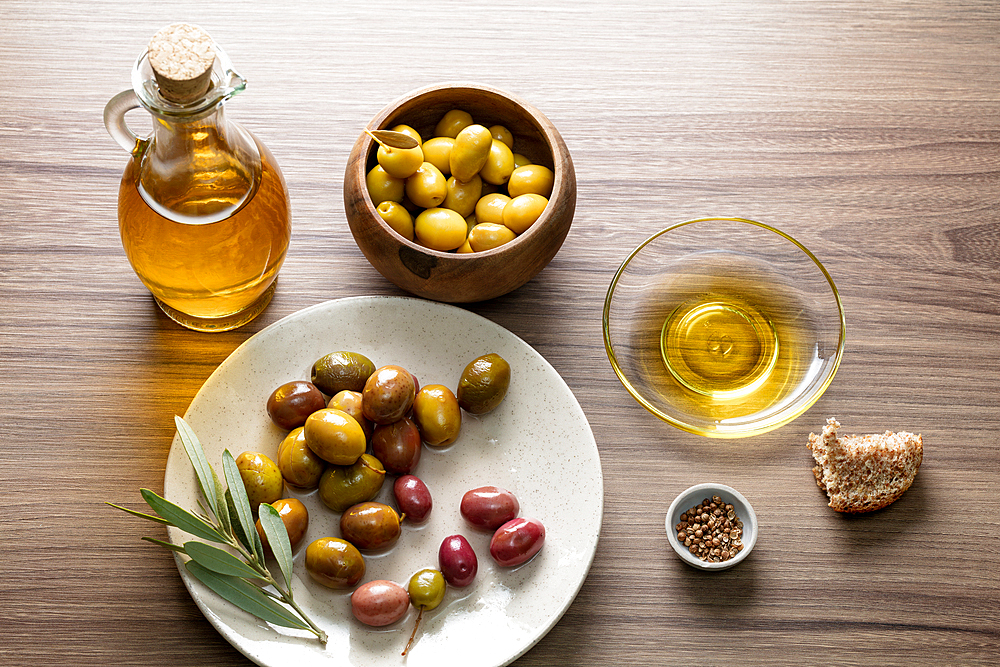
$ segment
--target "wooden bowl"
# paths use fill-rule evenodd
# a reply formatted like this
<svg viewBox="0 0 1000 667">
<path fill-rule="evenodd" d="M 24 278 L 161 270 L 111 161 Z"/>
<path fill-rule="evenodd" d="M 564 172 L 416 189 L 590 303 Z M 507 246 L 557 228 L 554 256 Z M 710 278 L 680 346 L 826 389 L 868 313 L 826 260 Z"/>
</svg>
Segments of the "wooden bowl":
<svg viewBox="0 0 1000 667">
<path fill-rule="evenodd" d="M 512 95 L 494 88 L 473 84 L 440 84 L 414 91 L 387 105 L 368 125 L 368 129 L 387 129 L 402 123 L 414 127 L 425 140 L 432 137 L 435 125 L 447 111 L 456 108 L 469 112 L 476 123 L 489 127 L 495 124 L 505 125 L 514 135 L 514 151 L 523 154 L 534 163 L 545 165 L 554 171 L 554 185 L 548 204 L 540 218 L 526 231 L 512 241 L 492 250 L 469 254 L 435 251 L 405 239 L 389 227 L 378 214 L 366 188 L 366 172 L 376 164 L 375 143 L 367 133 L 362 132 L 352 150 L 345 173 L 344 198 L 347 220 L 357 244 L 370 263 L 388 280 L 412 294 L 437 301 L 456 303 L 478 302 L 502 296 L 521 286 L 541 271 L 560 248 L 571 226 L 576 204 L 576 177 L 571 157 L 561 136 L 552 123 L 536 108 Z"/>
</svg>

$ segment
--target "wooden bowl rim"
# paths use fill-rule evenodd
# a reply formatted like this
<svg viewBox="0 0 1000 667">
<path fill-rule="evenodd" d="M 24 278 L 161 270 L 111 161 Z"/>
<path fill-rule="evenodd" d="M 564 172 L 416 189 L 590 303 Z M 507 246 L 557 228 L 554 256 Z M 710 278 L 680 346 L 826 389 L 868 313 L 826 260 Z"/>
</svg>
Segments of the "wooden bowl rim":
<svg viewBox="0 0 1000 667">
<path fill-rule="evenodd" d="M 469 82 L 452 82 L 435 84 L 413 90 L 395 99 L 380 110 L 366 126 L 368 130 L 383 129 L 387 119 L 401 106 L 428 94 L 448 90 L 467 90 L 486 93 L 505 98 L 518 106 L 532 118 L 545 142 L 552 158 L 554 179 L 553 189 L 548 201 L 558 201 L 558 197 L 571 196 L 564 191 L 567 187 L 566 171 L 573 169 L 571 158 L 567 161 L 556 148 L 569 153 L 561 136 L 554 124 L 536 107 L 516 95 L 492 86 Z M 492 249 L 473 253 L 461 253 L 434 250 L 402 237 L 385 222 L 377 212 L 366 187 L 360 186 L 366 211 L 390 238 L 421 253 L 451 261 L 467 262 L 508 252 L 529 243 L 531 239 L 545 232 L 550 218 L 557 207 L 547 206 L 542 215 L 525 233 L 519 235 L 512 241 Z M 358 140 L 360 148 L 355 175 L 359 184 L 365 184 L 367 159 L 372 149 L 373 140 L 366 132 L 362 132 Z"/>
</svg>

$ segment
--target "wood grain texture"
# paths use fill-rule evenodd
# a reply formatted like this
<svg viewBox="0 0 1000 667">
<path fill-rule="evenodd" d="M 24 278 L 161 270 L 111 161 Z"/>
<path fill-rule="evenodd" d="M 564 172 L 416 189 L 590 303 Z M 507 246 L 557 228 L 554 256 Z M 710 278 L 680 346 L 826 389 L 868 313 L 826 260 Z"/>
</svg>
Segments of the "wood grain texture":
<svg viewBox="0 0 1000 667">
<path fill-rule="evenodd" d="M 600 449 L 605 481 L 605 521 L 592 571 L 567 615 L 516 665 L 833 664 L 995 664 L 1000 648 L 1000 502 L 997 495 L 1000 370 L 995 349 L 1000 327 L 1000 9 L 994 1 L 826 1 L 518 2 L 334 3 L 168 3 L 5 0 L 0 6 L 0 385 L 2 552 L 0 664 L 245 665 L 249 662 L 214 631 L 189 598 L 170 555 L 138 539 L 149 528 L 103 505 L 104 500 L 140 508 L 139 487 L 161 489 L 173 423 L 218 364 L 254 332 L 302 308 L 340 296 L 403 293 L 372 269 L 350 236 L 342 199 L 344 166 L 360 130 L 384 105 L 409 90 L 447 80 L 476 81 L 510 91 L 537 106 L 559 128 L 575 163 L 579 198 L 573 226 L 561 250 L 544 270 L 514 293 L 467 308 L 504 326 L 536 348 L 563 376 L 589 418 Z M 708 215 L 748 217 L 782 228 L 815 252 L 837 282 L 847 315 L 848 343 L 841 371 L 823 398 L 800 419 L 770 434 L 734 442 L 710 441 L 672 429 L 646 413 L 620 386 L 603 351 L 600 321 L 607 285 L 629 250 L 666 224 Z M 269 146 L 284 171 L 292 201 L 294 235 L 274 299 L 262 316 L 241 330 L 208 336 L 183 330 L 159 313 L 124 258 L 116 226 L 117 185 L 127 158 L 101 125 L 104 103 L 128 85 L 131 64 L 157 29 L 177 20 L 196 20 L 222 45 L 251 86 L 228 109 Z M 910 491 L 883 512 L 852 518 L 835 514 L 813 481 L 806 437 L 836 415 L 847 433 L 910 430 L 924 435 L 925 461 Z M 694 571 L 672 556 L 663 533 L 663 516 L 676 493 L 710 478 L 740 490 L 755 506 L 762 535 L 749 559 L 718 575 Z M 149 121 L 137 114 L 129 120 L 139 132 Z"/>
</svg>

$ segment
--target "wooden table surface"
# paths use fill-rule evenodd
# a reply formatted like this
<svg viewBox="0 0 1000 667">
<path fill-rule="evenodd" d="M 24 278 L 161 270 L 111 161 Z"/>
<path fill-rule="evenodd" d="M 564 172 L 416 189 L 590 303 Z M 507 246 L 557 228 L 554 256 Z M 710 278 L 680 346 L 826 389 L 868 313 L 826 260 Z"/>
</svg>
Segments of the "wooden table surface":
<svg viewBox="0 0 1000 667">
<path fill-rule="evenodd" d="M 605 510 L 600 542 L 589 577 L 563 619 L 516 665 L 829 664 L 995 664 L 1000 648 L 1000 497 L 998 493 L 1000 404 L 1000 9 L 994 1 L 896 1 L 470 2 L 102 2 L 3 0 L 0 9 L 0 500 L 0 525 L 0 665 L 248 665 L 206 621 L 183 587 L 171 555 L 140 540 L 150 526 L 102 505 L 106 500 L 140 508 L 139 487 L 161 488 L 174 421 L 225 357 L 256 331 L 305 307 L 343 296 L 404 294 L 374 271 L 354 244 L 344 216 L 343 167 L 358 132 L 388 101 L 412 89 L 447 80 L 475 81 L 506 89 L 532 102 L 558 126 L 575 160 L 580 192 L 573 227 L 559 254 L 544 271 L 514 294 L 467 307 L 528 341 L 565 378 L 591 422 L 603 465 Z M 799 419 L 767 435 L 716 442 L 684 433 L 652 417 L 626 393 L 610 367 L 602 345 L 601 312 L 608 283 L 631 248 L 667 224 L 708 215 L 744 216 L 780 227 L 815 252 L 839 285 L 848 321 L 848 343 L 840 371 L 824 397 Z M 290 188 L 295 228 L 277 292 L 266 313 L 241 330 L 213 335 L 185 331 L 160 314 L 125 260 L 115 220 L 118 183 L 127 158 L 102 127 L 102 107 L 129 85 L 132 64 L 156 29 L 180 19 L 200 23 L 222 44 L 251 87 L 228 105 L 229 116 L 253 130 L 276 154 Z M 806 439 L 835 415 L 848 433 L 912 430 L 924 435 L 925 461 L 910 491 L 885 511 L 849 518 L 832 512 L 813 480 Z M 666 508 L 680 490 L 711 479 L 737 487 L 756 507 L 762 536 L 748 560 L 723 574 L 704 574 L 685 565 L 670 551 L 662 526 Z"/>
</svg>

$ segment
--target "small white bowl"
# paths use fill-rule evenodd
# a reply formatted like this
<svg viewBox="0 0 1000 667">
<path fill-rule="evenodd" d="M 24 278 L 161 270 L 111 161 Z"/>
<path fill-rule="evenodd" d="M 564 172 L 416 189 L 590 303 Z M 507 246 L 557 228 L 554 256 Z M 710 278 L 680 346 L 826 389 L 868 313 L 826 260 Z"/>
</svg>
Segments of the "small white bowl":
<svg viewBox="0 0 1000 667">
<path fill-rule="evenodd" d="M 731 568 L 746 558 L 753 548 L 757 540 L 758 528 L 756 515 L 751 505 L 743 495 L 731 487 L 716 483 L 706 483 L 692 486 L 677 496 L 668 509 L 665 522 L 665 527 L 669 542 L 680 559 L 693 567 L 704 570 L 716 571 Z M 744 547 L 736 556 L 726 561 L 718 562 L 702 561 L 678 540 L 676 527 L 680 520 L 681 515 L 707 498 L 711 498 L 718 495 L 726 503 L 733 505 L 737 518 L 743 521 L 743 532 L 742 539 Z"/>
</svg>

